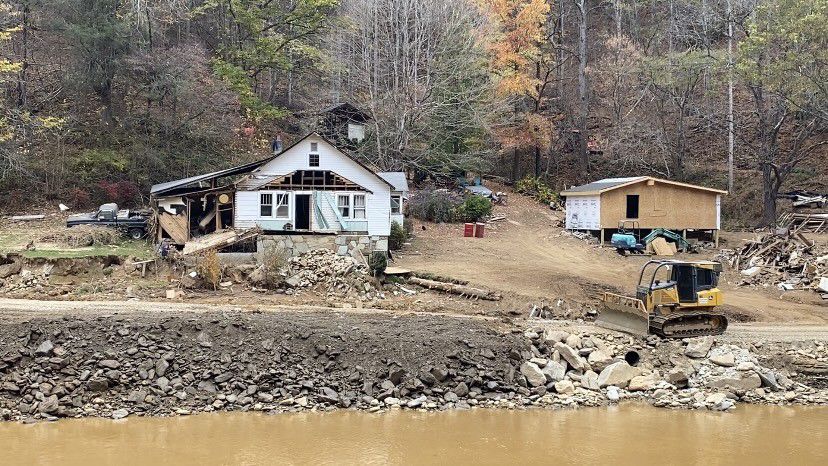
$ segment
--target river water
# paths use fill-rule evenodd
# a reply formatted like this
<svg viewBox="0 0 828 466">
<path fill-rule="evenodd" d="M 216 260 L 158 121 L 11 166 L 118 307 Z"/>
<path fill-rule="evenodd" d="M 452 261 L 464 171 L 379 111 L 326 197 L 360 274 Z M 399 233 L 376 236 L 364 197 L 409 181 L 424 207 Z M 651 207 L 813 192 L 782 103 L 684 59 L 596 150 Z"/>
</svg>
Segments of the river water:
<svg viewBox="0 0 828 466">
<path fill-rule="evenodd" d="M 347 412 L 265 415 L 248 413 L 212 414 L 173 418 L 83 419 L 34 424 L 0 423 L 0 463 L 81 465 L 100 464 L 421 464 L 629 464 L 638 466 L 652 464 L 724 465 L 735 464 L 828 464 L 828 407 L 789 407 L 741 406 L 733 412 L 671 411 L 633 403 L 614 407 L 559 411 L 544 410 L 516 411 L 483 409 L 463 412 L 424 413 L 403 411 L 378 414 Z"/>
</svg>

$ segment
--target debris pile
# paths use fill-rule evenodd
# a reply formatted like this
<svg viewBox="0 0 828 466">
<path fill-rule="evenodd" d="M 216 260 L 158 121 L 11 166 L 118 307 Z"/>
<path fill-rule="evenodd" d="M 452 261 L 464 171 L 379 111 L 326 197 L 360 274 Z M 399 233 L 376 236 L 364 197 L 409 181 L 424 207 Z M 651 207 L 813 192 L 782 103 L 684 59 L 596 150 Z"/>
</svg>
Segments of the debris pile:
<svg viewBox="0 0 828 466">
<path fill-rule="evenodd" d="M 821 233 L 828 232 L 828 213 L 789 213 L 779 219 L 779 224 L 794 232 L 801 233 L 807 232 L 814 233 Z M 824 204 L 824 197 L 822 201 Z"/>
<path fill-rule="evenodd" d="M 775 285 L 781 290 L 812 289 L 828 295 L 828 247 L 818 245 L 799 234 L 766 234 L 748 242 L 740 249 L 722 249 L 716 259 L 728 264 L 740 273 L 742 279 L 739 285 L 767 286 Z"/>
<path fill-rule="evenodd" d="M 292 288 L 323 289 L 329 294 L 347 295 L 353 292 L 366 293 L 373 291 L 368 266 L 349 256 L 341 256 L 328 249 L 316 249 L 295 257 L 291 257 L 288 261 L 285 283 Z"/>
<path fill-rule="evenodd" d="M 89 247 L 96 245 L 113 245 L 119 243 L 122 238 L 122 233 L 116 229 L 102 226 L 88 225 L 81 225 L 70 228 L 67 228 L 50 234 L 45 236 L 40 239 L 41 242 L 55 243 L 67 246 L 72 248 Z"/>
</svg>

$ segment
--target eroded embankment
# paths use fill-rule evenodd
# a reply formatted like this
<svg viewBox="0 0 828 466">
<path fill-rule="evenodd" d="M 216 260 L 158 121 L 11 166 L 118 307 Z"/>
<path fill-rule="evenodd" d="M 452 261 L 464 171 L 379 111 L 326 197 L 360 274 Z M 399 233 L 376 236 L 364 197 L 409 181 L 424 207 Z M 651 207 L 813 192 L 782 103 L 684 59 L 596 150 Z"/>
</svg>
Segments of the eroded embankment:
<svg viewBox="0 0 828 466">
<path fill-rule="evenodd" d="M 607 332 L 571 333 L 552 328 L 518 328 L 491 321 L 432 315 L 374 315 L 328 312 L 240 313 L 174 313 L 165 314 L 51 318 L 0 324 L 0 417 L 9 420 L 50 419 L 61 417 L 189 414 L 200 411 L 285 411 L 344 408 L 375 410 L 397 407 L 425 409 L 466 409 L 473 405 L 506 407 L 603 405 L 624 398 L 644 398 L 658 406 L 728 409 L 737 401 L 766 402 L 826 403 L 827 392 L 798 383 L 800 375 L 783 366 L 771 370 L 745 348 L 715 344 L 712 338 L 686 342 L 637 339 Z M 634 368 L 622 360 L 632 350 L 642 359 Z M 798 350 L 817 354 L 822 346 Z"/>
</svg>

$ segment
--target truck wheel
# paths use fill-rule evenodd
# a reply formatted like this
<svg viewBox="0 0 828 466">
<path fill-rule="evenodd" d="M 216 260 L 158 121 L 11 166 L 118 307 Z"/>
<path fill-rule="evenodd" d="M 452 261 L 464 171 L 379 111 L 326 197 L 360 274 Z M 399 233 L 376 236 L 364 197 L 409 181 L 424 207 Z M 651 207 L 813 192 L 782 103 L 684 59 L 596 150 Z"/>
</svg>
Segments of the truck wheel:
<svg viewBox="0 0 828 466">
<path fill-rule="evenodd" d="M 144 237 L 145 233 L 143 229 L 137 228 L 133 228 L 128 230 L 128 236 L 134 240 L 138 240 Z"/>
</svg>

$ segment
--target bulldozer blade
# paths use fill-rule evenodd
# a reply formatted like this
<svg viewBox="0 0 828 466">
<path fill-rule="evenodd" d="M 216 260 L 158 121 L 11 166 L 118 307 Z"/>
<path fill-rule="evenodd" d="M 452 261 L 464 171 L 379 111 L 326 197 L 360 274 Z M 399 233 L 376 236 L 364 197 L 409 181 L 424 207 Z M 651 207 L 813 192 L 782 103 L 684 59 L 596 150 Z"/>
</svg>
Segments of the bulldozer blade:
<svg viewBox="0 0 828 466">
<path fill-rule="evenodd" d="M 645 336 L 649 334 L 649 318 L 640 314 L 605 306 L 595 321 L 596 325 L 613 330 L 629 333 L 636 335 Z"/>
</svg>

